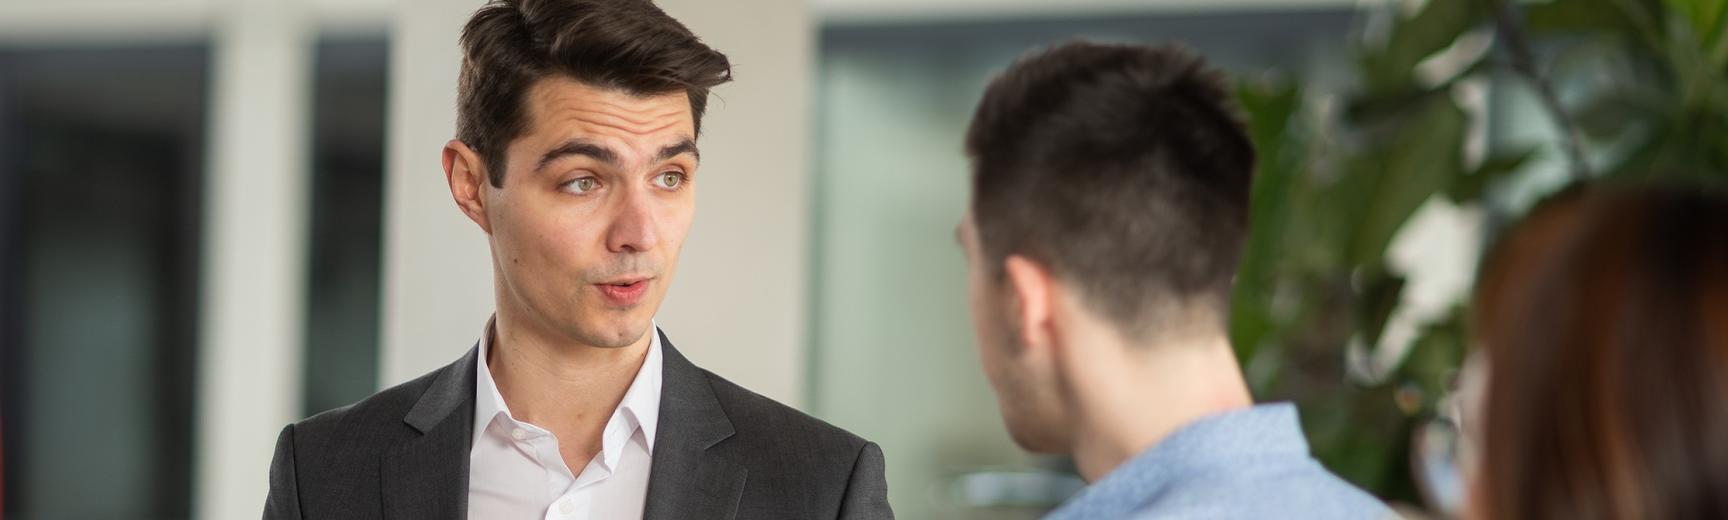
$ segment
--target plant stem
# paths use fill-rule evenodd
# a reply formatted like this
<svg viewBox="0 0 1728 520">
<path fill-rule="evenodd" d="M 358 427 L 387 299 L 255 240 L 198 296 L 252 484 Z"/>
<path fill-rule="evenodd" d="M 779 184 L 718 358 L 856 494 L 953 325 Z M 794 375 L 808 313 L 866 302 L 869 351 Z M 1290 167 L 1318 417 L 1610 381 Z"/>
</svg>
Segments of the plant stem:
<svg viewBox="0 0 1728 520">
<path fill-rule="evenodd" d="M 1513 70 L 1528 82 L 1535 91 L 1541 104 L 1548 113 L 1562 136 L 1561 145 L 1568 159 L 1571 175 L 1574 180 L 1581 180 L 1590 177 L 1589 167 L 1585 157 L 1581 136 L 1570 115 L 1561 104 L 1551 83 L 1536 67 L 1530 47 L 1524 33 L 1521 17 L 1508 0 L 1491 0 L 1498 34 L 1503 38 L 1510 54 Z"/>
</svg>

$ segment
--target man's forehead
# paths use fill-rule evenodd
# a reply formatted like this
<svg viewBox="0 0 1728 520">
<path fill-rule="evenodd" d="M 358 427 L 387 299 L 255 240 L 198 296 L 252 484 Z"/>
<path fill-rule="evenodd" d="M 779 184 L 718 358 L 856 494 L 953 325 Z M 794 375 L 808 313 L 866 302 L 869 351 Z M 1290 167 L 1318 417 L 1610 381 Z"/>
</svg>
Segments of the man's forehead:
<svg viewBox="0 0 1728 520">
<path fill-rule="evenodd" d="M 638 95 L 618 89 L 597 87 L 568 77 L 554 76 L 539 80 L 531 90 L 526 108 L 532 125 L 530 129 L 536 132 L 555 131 L 560 127 L 573 127 L 599 133 L 646 137 L 669 133 L 693 134 L 694 120 L 688 97 L 681 91 L 662 94 Z"/>
</svg>

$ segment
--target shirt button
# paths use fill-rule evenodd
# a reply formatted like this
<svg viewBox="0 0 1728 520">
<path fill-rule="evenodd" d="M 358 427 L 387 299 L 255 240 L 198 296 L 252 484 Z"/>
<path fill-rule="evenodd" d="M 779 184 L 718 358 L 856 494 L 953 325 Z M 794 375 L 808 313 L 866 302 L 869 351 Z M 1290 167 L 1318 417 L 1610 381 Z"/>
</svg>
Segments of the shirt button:
<svg viewBox="0 0 1728 520">
<path fill-rule="evenodd" d="M 512 437 L 517 440 L 523 440 L 527 439 L 529 435 L 527 431 L 523 429 L 517 428 L 512 431 Z"/>
<path fill-rule="evenodd" d="M 560 513 L 564 515 L 570 515 L 574 513 L 575 507 L 573 503 L 568 499 L 562 500 L 559 508 Z"/>
</svg>

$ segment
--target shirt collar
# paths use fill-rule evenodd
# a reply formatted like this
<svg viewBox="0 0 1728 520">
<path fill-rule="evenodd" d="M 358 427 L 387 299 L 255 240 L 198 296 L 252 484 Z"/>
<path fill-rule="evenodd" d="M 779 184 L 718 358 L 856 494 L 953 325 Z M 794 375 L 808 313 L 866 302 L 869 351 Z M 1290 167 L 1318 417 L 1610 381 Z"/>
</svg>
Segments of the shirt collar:
<svg viewBox="0 0 1728 520">
<path fill-rule="evenodd" d="M 625 444 L 638 428 L 642 431 L 648 452 L 652 454 L 656 432 L 662 382 L 662 343 L 657 323 L 651 323 L 651 341 L 643 363 L 619 405 L 610 417 L 602 435 L 602 458 L 609 468 L 616 468 Z M 488 354 L 495 336 L 495 317 L 488 320 L 479 342 L 476 369 L 476 402 L 472 440 L 477 443 L 487 427 L 501 415 L 511 420 L 515 420 L 496 385 L 487 363 Z"/>
<path fill-rule="evenodd" d="M 661 340 L 657 325 L 653 325 L 649 332 L 652 336 L 644 362 L 620 403 L 610 419 L 603 437 L 603 449 L 610 467 L 616 467 L 617 459 L 622 453 L 623 446 L 638 427 L 642 431 L 649 453 L 652 454 L 655 438 L 662 385 L 662 371 Z"/>
<path fill-rule="evenodd" d="M 1140 506 L 1146 498 L 1198 471 L 1221 467 L 1237 467 L 1249 458 L 1269 456 L 1308 459 L 1308 446 L 1301 429 L 1296 408 L 1292 403 L 1269 403 L 1203 417 L 1179 428 L 1150 448 L 1124 462 L 1067 502 L 1047 518 L 1113 518 L 1126 516 Z"/>
<path fill-rule="evenodd" d="M 487 359 L 494 334 L 494 326 L 495 318 L 489 318 L 486 324 L 479 342 L 476 367 L 476 376 L 475 415 L 473 423 L 474 430 L 471 442 L 477 443 L 486 429 L 499 415 L 510 416 L 507 405 L 503 399 L 490 372 Z"/>
</svg>

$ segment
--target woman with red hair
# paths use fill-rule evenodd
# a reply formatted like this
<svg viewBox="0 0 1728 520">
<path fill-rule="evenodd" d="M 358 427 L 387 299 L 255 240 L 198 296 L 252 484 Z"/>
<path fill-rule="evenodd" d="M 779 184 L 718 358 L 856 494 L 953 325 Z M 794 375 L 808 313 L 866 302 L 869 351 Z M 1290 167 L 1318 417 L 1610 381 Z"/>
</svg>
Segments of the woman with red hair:
<svg viewBox="0 0 1728 520">
<path fill-rule="evenodd" d="M 1476 325 L 1488 366 L 1486 393 L 1473 433 L 1480 449 L 1469 509 L 1473 517 L 1487 519 L 1728 519 L 1728 198 L 1696 187 L 1588 187 L 1574 188 L 1546 202 L 1509 233 L 1485 263 L 1477 288 Z"/>
</svg>

